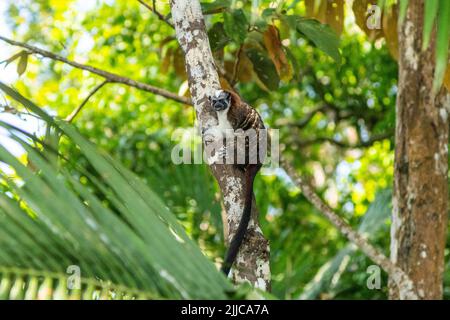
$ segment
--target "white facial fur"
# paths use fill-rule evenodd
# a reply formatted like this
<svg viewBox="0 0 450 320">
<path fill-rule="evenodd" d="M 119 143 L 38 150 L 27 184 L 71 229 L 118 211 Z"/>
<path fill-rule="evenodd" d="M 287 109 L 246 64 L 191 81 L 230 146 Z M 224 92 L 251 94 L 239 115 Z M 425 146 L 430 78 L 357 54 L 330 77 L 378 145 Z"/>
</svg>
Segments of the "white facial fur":
<svg viewBox="0 0 450 320">
<path fill-rule="evenodd" d="M 224 131 L 228 129 L 233 129 L 231 124 L 228 120 L 227 115 L 229 108 L 226 109 L 221 111 L 218 111 L 216 112 L 218 117 L 218 126 L 220 130 Z"/>
<path fill-rule="evenodd" d="M 214 94 L 215 98 L 219 98 L 220 96 L 223 91 L 224 90 L 216 90 Z"/>
<path fill-rule="evenodd" d="M 218 119 L 218 125 L 216 129 L 218 129 L 221 131 L 223 138 L 226 134 L 225 133 L 226 130 L 232 129 L 232 127 L 231 123 L 227 120 L 227 115 L 229 108 L 226 109 L 221 111 L 216 111 Z M 221 90 L 216 90 L 214 93 L 215 98 L 219 98 L 223 93 L 225 91 Z"/>
<path fill-rule="evenodd" d="M 213 141 L 217 141 L 226 137 L 233 134 L 233 128 L 231 124 L 228 120 L 227 115 L 229 108 L 224 109 L 226 110 L 216 111 L 218 121 L 218 125 L 213 127 L 208 128 L 203 134 L 205 138 L 205 141 L 211 142 Z M 214 93 L 214 98 L 218 99 L 222 97 L 224 92 L 223 90 L 215 90 Z"/>
</svg>

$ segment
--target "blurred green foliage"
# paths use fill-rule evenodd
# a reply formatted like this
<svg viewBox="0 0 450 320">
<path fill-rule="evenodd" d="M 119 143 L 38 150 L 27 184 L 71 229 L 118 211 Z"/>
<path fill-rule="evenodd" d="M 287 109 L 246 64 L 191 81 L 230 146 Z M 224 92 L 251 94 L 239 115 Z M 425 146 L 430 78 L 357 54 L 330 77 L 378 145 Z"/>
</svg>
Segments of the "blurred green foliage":
<svg viewBox="0 0 450 320">
<path fill-rule="evenodd" d="M 289 159 L 297 170 L 310 178 L 320 195 L 356 229 L 377 193 L 392 186 L 397 64 L 391 57 L 383 39 L 372 42 L 354 26 L 340 36 L 340 64 L 315 47 L 312 41 L 279 19 L 276 25 L 293 73 L 291 78 L 264 85 L 254 77 L 250 80 L 238 78 L 237 89 L 247 102 L 256 107 L 270 127 L 279 129 L 283 156 Z M 194 126 L 195 116 L 193 108 L 148 93 L 117 84 L 108 84 L 91 98 L 74 122 L 84 136 L 110 153 L 154 188 L 211 260 L 219 263 L 224 251 L 222 231 L 220 198 L 216 184 L 205 165 L 174 166 L 169 157 L 176 142 L 170 139 L 175 129 Z M 14 33 L 14 38 L 49 50 L 76 60 L 184 95 L 188 94 L 183 62 L 173 29 L 136 1 L 115 0 L 93 1 L 24 0 L 19 2 L 8 1 L 7 21 Z M 274 295 L 283 299 L 298 299 L 321 268 L 349 244 L 332 225 L 311 206 L 283 173 L 261 176 L 256 179 L 255 190 L 262 228 L 271 245 L 271 263 Z M 102 79 L 58 62 L 30 55 L 26 71 L 14 84 L 16 89 L 61 117 L 66 117 Z M 270 1 L 260 0 L 256 9 L 253 1 L 230 1 L 233 11 L 222 13 L 222 6 L 203 7 L 217 13 L 205 16 L 216 58 L 226 66 L 235 63 L 239 46 L 245 41 L 262 41 L 260 32 L 220 36 L 220 32 L 238 32 L 248 24 L 265 28 L 267 23 L 261 20 L 264 11 L 269 20 L 273 13 L 306 16 L 304 1 L 282 1 L 283 7 L 267 11 Z M 348 262 L 336 281 L 323 287 L 317 298 L 356 299 L 386 298 L 387 279 L 383 273 L 382 290 L 369 290 L 366 285 L 368 267 L 373 263 L 360 253 L 350 252 Z M 389 242 L 389 218 L 385 220 L 370 239 L 388 254 Z M 78 149 L 63 139 L 60 151 L 75 161 L 84 161 Z M 170 14 L 167 1 L 156 1 L 157 8 L 164 15 Z M 243 71 L 253 61 L 251 53 L 243 61 Z M 444 294 L 449 297 L 450 279 L 447 274 Z M 230 16 L 240 20 L 240 24 L 229 23 Z M 80 183 L 89 183 L 81 175 Z M 345 24 L 354 23 L 349 17 Z M 375 139 L 380 134 L 384 139 Z"/>
</svg>

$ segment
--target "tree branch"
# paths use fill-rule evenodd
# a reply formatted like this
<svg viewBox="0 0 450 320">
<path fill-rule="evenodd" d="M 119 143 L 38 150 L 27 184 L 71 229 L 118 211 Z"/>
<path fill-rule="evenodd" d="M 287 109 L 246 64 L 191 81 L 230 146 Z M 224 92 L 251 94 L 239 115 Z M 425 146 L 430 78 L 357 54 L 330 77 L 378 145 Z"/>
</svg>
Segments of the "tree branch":
<svg viewBox="0 0 450 320">
<path fill-rule="evenodd" d="M 307 126 L 307 125 L 317 113 L 327 111 L 325 110 L 332 109 L 330 106 L 326 104 L 313 110 L 307 114 L 301 119 L 297 121 L 293 122 L 291 120 L 287 120 L 286 118 L 278 120 L 276 123 L 277 126 L 287 126 L 294 127 L 300 129 L 301 129 Z"/>
<path fill-rule="evenodd" d="M 294 125 L 298 128 L 301 129 L 307 126 L 307 125 L 317 113 L 326 111 L 327 110 L 330 108 L 329 105 L 325 105 L 323 106 L 318 108 L 314 110 L 308 114 L 303 118 Z"/>
<path fill-rule="evenodd" d="M 297 187 L 301 189 L 303 194 L 308 201 L 315 206 L 317 210 L 323 214 L 347 239 L 355 245 L 372 260 L 388 273 L 399 287 L 408 288 L 405 292 L 405 298 L 410 299 L 417 299 L 418 297 L 413 283 L 406 273 L 397 266 L 379 250 L 369 243 L 367 239 L 354 230 L 327 205 L 315 192 L 312 186 L 311 186 L 297 174 L 295 170 L 287 161 L 283 160 L 282 163 L 284 169 L 291 178 Z"/>
<path fill-rule="evenodd" d="M 303 147 L 324 142 L 328 142 L 337 146 L 337 147 L 351 149 L 362 148 L 370 146 L 374 144 L 375 142 L 384 140 L 393 137 L 393 131 L 388 131 L 388 132 L 376 135 L 374 135 L 366 141 L 361 141 L 355 144 L 351 144 L 337 140 L 333 138 L 329 137 L 316 137 L 306 140 L 298 140 L 297 142 L 299 146 Z"/>
<path fill-rule="evenodd" d="M 141 0 L 138 0 L 139 4 L 140 3 L 155 14 L 156 14 L 159 19 L 167 24 L 172 28 L 174 28 L 174 25 L 162 14 L 156 9 L 156 5 L 155 0 L 153 0 L 152 6 L 148 5 L 145 1 Z"/>
<path fill-rule="evenodd" d="M 95 87 L 82 102 L 69 116 L 67 116 L 65 120 L 70 123 L 70 122 L 74 121 L 73 120 L 92 96 L 106 84 L 110 81 L 106 80 L 100 84 Z"/>
<path fill-rule="evenodd" d="M 233 69 L 233 73 L 231 81 L 230 85 L 234 87 L 236 84 L 238 75 L 238 71 L 239 67 L 241 54 L 243 49 L 243 44 L 241 44 L 237 52 L 236 57 L 235 63 Z"/>
<path fill-rule="evenodd" d="M 342 110 L 337 106 L 332 104 L 327 103 L 313 110 L 304 116 L 303 118 L 296 121 L 292 121 L 291 119 L 279 119 L 275 124 L 282 126 L 287 126 L 295 128 L 302 129 L 307 126 L 316 114 L 321 112 L 324 113 L 329 111 L 331 118 L 334 122 L 338 122 L 354 117 L 367 119 L 368 116 L 374 116 L 376 115 L 373 111 L 369 110 L 352 110 L 348 111 Z"/>
<path fill-rule="evenodd" d="M 190 90 L 200 128 L 209 128 L 217 125 L 217 120 L 213 110 L 210 106 L 208 97 L 214 94 L 216 90 L 220 89 L 220 84 L 213 57 L 210 48 L 200 4 L 198 0 L 171 0 L 171 7 L 172 17 L 178 41 L 185 55 L 186 68 Z M 254 201 L 252 207 L 252 217 L 245 237 L 232 270 L 231 277 L 235 283 L 248 282 L 254 286 L 264 290 L 270 290 L 269 244 L 263 235 L 258 222 L 258 212 Z M 244 185 L 245 181 L 244 173 L 233 165 L 219 164 L 212 164 L 210 167 L 219 185 L 223 196 L 226 213 L 226 220 L 228 224 L 228 242 L 236 231 L 243 212 L 245 194 Z"/>
<path fill-rule="evenodd" d="M 13 40 L 0 36 L 0 39 L 12 45 L 26 48 L 31 53 L 38 54 L 47 58 L 65 63 L 79 69 L 85 70 L 102 77 L 112 83 L 119 83 L 158 95 L 181 103 L 190 105 L 191 103 L 190 99 L 178 95 L 164 89 L 140 82 L 106 71 L 94 67 L 69 60 L 61 56 L 28 44 Z"/>
</svg>

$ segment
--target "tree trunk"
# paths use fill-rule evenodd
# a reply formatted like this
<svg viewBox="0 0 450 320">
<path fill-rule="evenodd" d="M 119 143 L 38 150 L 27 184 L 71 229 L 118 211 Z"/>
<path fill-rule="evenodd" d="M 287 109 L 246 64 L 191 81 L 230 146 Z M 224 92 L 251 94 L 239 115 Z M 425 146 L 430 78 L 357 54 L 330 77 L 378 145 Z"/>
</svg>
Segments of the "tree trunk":
<svg viewBox="0 0 450 320">
<path fill-rule="evenodd" d="M 217 117 L 210 106 L 208 97 L 221 87 L 210 48 L 199 0 L 171 0 L 171 7 L 172 16 L 178 41 L 184 52 L 189 85 L 193 103 L 195 107 L 198 124 L 200 128 L 210 127 L 217 124 Z M 232 270 L 232 278 L 235 283 L 249 282 L 255 287 L 265 290 L 270 290 L 269 243 L 264 237 L 258 223 L 258 211 L 253 201 L 252 210 L 252 217 L 247 234 L 241 247 Z M 231 165 L 221 165 L 215 164 L 210 166 L 222 192 L 226 211 L 226 219 L 228 223 L 227 230 L 228 241 L 230 241 L 238 226 L 243 211 L 244 201 L 244 174 Z"/>
<path fill-rule="evenodd" d="M 443 290 L 444 252 L 446 240 L 448 205 L 448 113 L 450 109 L 450 95 L 443 89 L 436 95 L 432 94 L 435 54 L 435 36 L 427 51 L 422 51 L 422 37 L 424 0 L 409 1 L 406 19 L 399 26 L 398 32 L 399 40 L 399 79 L 396 112 L 396 135 L 394 197 L 391 233 L 391 260 L 407 273 L 414 284 L 419 299 L 441 299 Z M 390 299 L 404 298 L 403 288 L 395 285 L 390 281 Z"/>
</svg>

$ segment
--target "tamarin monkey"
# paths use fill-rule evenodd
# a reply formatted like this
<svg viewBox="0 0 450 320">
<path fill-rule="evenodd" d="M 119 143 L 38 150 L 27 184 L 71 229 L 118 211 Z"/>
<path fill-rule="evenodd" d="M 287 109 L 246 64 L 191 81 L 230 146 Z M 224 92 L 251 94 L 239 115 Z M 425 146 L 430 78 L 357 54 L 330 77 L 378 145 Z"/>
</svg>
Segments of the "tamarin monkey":
<svg viewBox="0 0 450 320">
<path fill-rule="evenodd" d="M 265 129 L 262 119 L 256 110 L 241 100 L 237 94 L 232 92 L 219 90 L 210 98 L 211 106 L 217 114 L 218 124 L 214 129 L 219 131 L 222 137 L 226 137 L 230 130 L 239 137 L 239 132 L 244 135 L 245 143 L 245 150 L 237 150 L 236 144 L 234 147 L 234 154 L 245 151 L 245 160 L 235 165 L 245 173 L 245 183 L 244 187 L 245 193 L 243 213 L 238 227 L 230 243 L 222 268 L 221 269 L 227 276 L 234 262 L 247 230 L 251 216 L 252 199 L 254 178 L 262 166 L 262 162 L 265 155 L 265 149 L 260 142 L 260 134 L 261 130 Z M 226 148 L 222 153 L 227 153 Z M 234 135 L 232 141 L 234 143 Z"/>
</svg>

